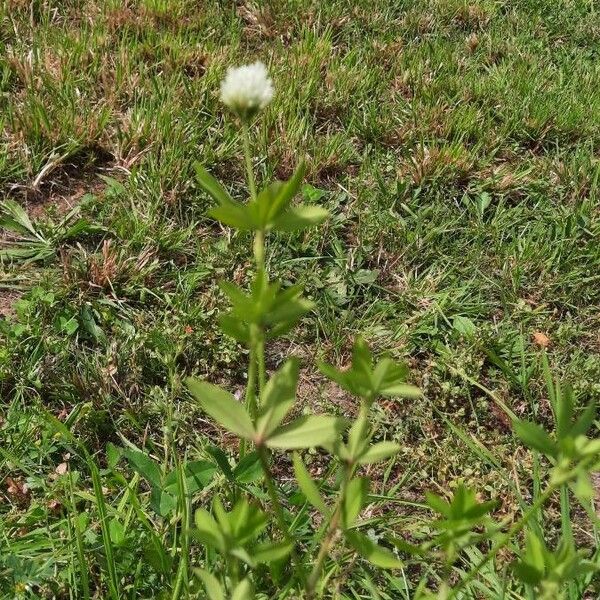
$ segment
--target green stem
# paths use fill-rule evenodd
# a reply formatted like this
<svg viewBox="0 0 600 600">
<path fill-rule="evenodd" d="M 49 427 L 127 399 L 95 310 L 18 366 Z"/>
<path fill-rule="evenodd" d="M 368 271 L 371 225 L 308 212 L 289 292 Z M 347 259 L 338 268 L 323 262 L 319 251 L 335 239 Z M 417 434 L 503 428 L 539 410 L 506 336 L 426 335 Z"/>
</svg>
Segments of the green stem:
<svg viewBox="0 0 600 600">
<path fill-rule="evenodd" d="M 356 465 L 347 465 L 344 474 L 344 478 L 338 499 L 333 513 L 327 528 L 314 564 L 305 586 L 307 600 L 314 598 L 315 589 L 322 571 L 323 565 L 332 545 L 335 540 L 337 531 L 340 524 L 343 505 L 345 501 L 348 485 L 353 476 L 356 469 Z"/>
<path fill-rule="evenodd" d="M 265 269 L 265 235 L 263 230 L 256 230 L 255 235 L 253 246 L 254 256 L 256 264 L 257 270 L 259 272 Z"/>
<path fill-rule="evenodd" d="M 285 540 L 291 547 L 291 555 L 293 563 L 300 578 L 304 584 L 306 576 L 302 562 L 299 559 L 295 549 L 295 541 L 289 530 L 284 513 L 273 479 L 271 472 L 268 451 L 264 446 L 258 448 L 260 460 L 263 470 L 268 493 L 272 504 L 275 517 L 279 528 Z"/>
<path fill-rule="evenodd" d="M 181 553 L 175 583 L 172 594 L 171 600 L 179 600 L 184 589 L 188 587 L 189 551 L 189 530 L 190 524 L 189 520 L 190 514 L 190 510 L 188 493 L 185 476 L 185 457 L 183 462 L 177 461 L 176 467 L 177 471 L 178 493 L 179 493 L 181 522 Z"/>
<path fill-rule="evenodd" d="M 568 484 L 563 484 L 560 489 L 561 522 L 561 530 L 562 538 L 573 545 L 574 539 L 571 521 L 571 511 Z M 567 597 L 571 600 L 577 598 L 577 592 L 575 582 L 571 580 L 567 584 Z"/>
<path fill-rule="evenodd" d="M 169 469 L 169 453 L 174 451 L 174 433 L 173 429 L 174 411 L 175 383 L 175 375 L 172 368 L 169 368 L 169 395 L 167 398 L 166 422 L 164 428 L 164 462 L 163 467 L 165 475 Z"/>
<path fill-rule="evenodd" d="M 262 396 L 266 383 L 265 349 L 264 333 L 261 329 L 258 333 L 255 348 L 258 370 L 258 375 L 259 391 Z"/>
<path fill-rule="evenodd" d="M 247 122 L 242 122 L 242 132 L 243 150 L 245 161 L 247 180 L 250 193 L 251 201 L 256 201 L 257 195 L 255 179 L 252 164 L 249 129 Z M 266 380 L 264 349 L 264 333 L 260 330 L 254 332 L 251 343 L 258 366 L 258 373 L 259 389 L 262 393 Z M 253 245 L 253 251 L 257 272 L 262 272 L 265 268 L 265 234 L 264 230 L 256 230 Z"/>
<path fill-rule="evenodd" d="M 346 498 L 349 483 L 356 471 L 357 465 L 355 460 L 345 466 L 344 477 L 337 502 L 329 523 L 327 527 L 312 570 L 307 581 L 306 592 L 308 600 L 314 597 L 315 589 L 322 571 L 324 562 L 336 537 L 337 531 L 339 527 L 343 508 Z M 368 413 L 372 399 L 365 399 L 361 404 L 358 418 L 355 425 L 356 429 L 352 428 L 349 438 L 347 447 L 351 457 L 355 457 L 362 446 L 369 443 L 371 436 L 369 429 Z"/>
<path fill-rule="evenodd" d="M 550 484 L 546 489 L 535 501 L 517 522 L 512 525 L 504 536 L 502 536 L 492 549 L 479 562 L 449 593 L 448 600 L 455 598 L 458 592 L 464 589 L 467 585 L 473 581 L 482 568 L 496 556 L 501 549 L 507 545 L 509 541 L 523 529 L 531 517 L 535 515 L 551 496 L 556 489 L 556 485 Z"/>
<path fill-rule="evenodd" d="M 249 358 L 248 375 L 245 397 L 245 404 L 247 409 L 253 420 L 256 418 L 257 413 L 256 390 L 256 376 L 257 372 L 256 367 L 255 353 L 253 345 L 251 345 Z M 244 438 L 240 438 L 240 459 L 246 454 L 246 441 Z"/>
<path fill-rule="evenodd" d="M 251 201 L 255 202 L 257 199 L 257 194 L 255 178 L 252 165 L 252 160 L 250 146 L 249 128 L 247 123 L 243 121 L 242 128 L 242 133 L 243 149 L 248 186 L 250 193 Z M 265 263 L 265 234 L 264 230 L 256 230 L 255 235 L 253 248 L 256 265 L 258 271 L 264 269 Z"/>
<path fill-rule="evenodd" d="M 230 581 L 230 587 L 232 591 L 234 590 L 237 585 L 239 581 L 239 563 L 238 559 L 230 556 L 228 559 L 228 566 Z"/>
<path fill-rule="evenodd" d="M 246 404 L 252 419 L 256 419 L 257 410 L 256 387 L 256 376 L 257 372 L 256 368 L 257 364 L 255 347 L 252 345 L 250 351 L 247 386 L 246 391 Z"/>
<path fill-rule="evenodd" d="M 256 187 L 252 164 L 252 160 L 250 146 L 249 128 L 247 122 L 242 122 L 242 137 L 244 157 L 250 194 L 252 200 L 255 201 L 257 196 L 256 191 Z"/>
</svg>

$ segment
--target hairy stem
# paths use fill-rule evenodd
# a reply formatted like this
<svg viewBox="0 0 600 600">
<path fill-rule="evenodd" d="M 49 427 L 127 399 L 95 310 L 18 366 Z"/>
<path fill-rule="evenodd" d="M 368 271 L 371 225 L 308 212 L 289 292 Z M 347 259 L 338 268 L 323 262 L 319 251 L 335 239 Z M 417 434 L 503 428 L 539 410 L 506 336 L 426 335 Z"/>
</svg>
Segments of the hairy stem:
<svg viewBox="0 0 600 600">
<path fill-rule="evenodd" d="M 230 582 L 230 587 L 232 591 L 234 590 L 237 585 L 239 581 L 240 575 L 239 563 L 238 559 L 233 557 L 229 557 L 228 561 L 228 567 Z"/>
<path fill-rule="evenodd" d="M 167 399 L 167 407 L 166 422 L 164 426 L 164 464 L 163 466 L 165 474 L 169 471 L 169 454 L 171 453 L 175 456 L 175 443 L 174 420 L 174 400 L 176 396 L 178 383 L 174 368 L 170 367 L 169 370 L 169 388 L 170 393 Z"/>
<path fill-rule="evenodd" d="M 315 589 L 323 567 L 324 562 L 336 537 L 338 527 L 341 514 L 340 503 L 336 508 L 328 527 L 324 538 L 322 542 L 316 559 L 306 584 L 306 596 L 308 600 L 314 598 Z"/>
<path fill-rule="evenodd" d="M 284 513 L 273 479 L 271 471 L 268 450 L 264 447 L 260 447 L 258 450 L 261 463 L 263 470 L 268 493 L 273 507 L 273 511 L 279 528 L 285 540 L 291 547 L 291 557 L 297 573 L 301 581 L 304 583 L 306 578 L 304 567 L 296 552 L 295 545 L 295 541 L 289 530 Z"/>
<path fill-rule="evenodd" d="M 251 201 L 256 201 L 257 197 L 256 183 L 252 165 L 252 160 L 250 146 L 250 138 L 248 125 L 245 121 L 242 125 L 242 133 L 243 149 L 248 186 L 250 193 Z M 256 231 L 254 241 L 253 248 L 256 265 L 258 271 L 264 269 L 265 243 L 265 233 L 262 229 Z"/>
<path fill-rule="evenodd" d="M 257 372 L 254 348 L 251 345 L 249 359 L 248 374 L 245 397 L 245 404 L 247 409 L 253 420 L 256 418 L 257 411 L 256 392 L 256 374 Z M 240 459 L 246 454 L 247 443 L 244 438 L 240 438 L 240 445 L 239 447 Z"/>
<path fill-rule="evenodd" d="M 265 234 L 263 230 L 257 230 L 255 233 L 253 248 L 254 255 L 257 271 L 262 271 L 265 267 Z"/>
<path fill-rule="evenodd" d="M 189 540 L 190 512 L 189 499 L 185 476 L 185 460 L 181 463 L 176 464 L 178 489 L 180 503 L 179 507 L 181 519 L 181 553 L 175 583 L 172 594 L 171 600 L 179 600 L 182 596 L 183 590 L 187 588 L 188 584 L 189 556 Z"/>
<path fill-rule="evenodd" d="M 242 122 L 242 136 L 243 148 L 248 184 L 251 198 L 254 202 L 257 196 L 256 191 L 256 185 L 252 165 L 252 160 L 250 148 L 250 143 L 249 128 L 247 122 Z"/>
<path fill-rule="evenodd" d="M 247 122 L 242 122 L 242 129 L 243 150 L 245 161 L 247 179 L 251 200 L 256 201 L 257 195 L 255 179 L 252 164 L 250 141 L 249 127 Z M 258 366 L 258 380 L 260 393 L 264 389 L 266 377 L 264 350 L 264 333 L 261 329 L 254 331 L 251 342 L 251 345 L 255 360 Z M 265 233 L 262 229 L 256 231 L 253 244 L 253 250 L 257 273 L 265 270 Z M 255 418 L 255 414 L 250 413 Z"/>
<path fill-rule="evenodd" d="M 260 394 L 262 394 L 264 390 L 266 383 L 265 349 L 264 332 L 261 330 L 258 335 L 255 346 L 258 370 L 258 381 Z"/>
<path fill-rule="evenodd" d="M 331 547 L 336 538 L 341 519 L 342 511 L 347 491 L 348 485 L 353 476 L 356 469 L 355 465 L 348 465 L 344 473 L 344 477 L 340 494 L 328 525 L 314 564 L 305 586 L 307 600 L 314 598 L 316 586 L 322 571 L 323 565 L 329 553 Z"/>
<path fill-rule="evenodd" d="M 342 512 L 346 498 L 348 486 L 357 469 L 355 452 L 359 451 L 358 446 L 363 443 L 369 444 L 370 436 L 368 416 L 370 401 L 362 401 L 359 414 L 356 423 L 356 431 L 350 434 L 348 442 L 348 448 L 353 458 L 353 462 L 348 463 L 344 471 L 344 477 L 338 499 L 318 552 L 317 557 L 306 584 L 306 593 L 309 600 L 314 597 L 315 589 L 322 571 L 323 565 L 337 534 L 340 524 Z"/>
</svg>

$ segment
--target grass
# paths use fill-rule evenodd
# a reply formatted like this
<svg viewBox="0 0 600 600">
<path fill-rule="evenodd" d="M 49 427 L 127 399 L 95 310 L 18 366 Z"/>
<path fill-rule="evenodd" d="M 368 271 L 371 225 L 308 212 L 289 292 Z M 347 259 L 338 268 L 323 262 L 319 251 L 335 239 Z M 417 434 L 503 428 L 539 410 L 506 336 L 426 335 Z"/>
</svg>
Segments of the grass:
<svg viewBox="0 0 600 600">
<path fill-rule="evenodd" d="M 215 316 L 226 305 L 216 283 L 225 277 L 243 283 L 247 237 L 227 231 L 204 215 L 211 201 L 195 184 L 192 163 L 197 159 L 238 193 L 243 189 L 243 165 L 237 131 L 218 103 L 218 86 L 227 66 L 259 58 L 268 63 L 278 92 L 259 130 L 258 167 L 264 178 L 288 177 L 300 156 L 308 160 L 306 200 L 323 202 L 333 215 L 326 225 L 305 234 L 276 237 L 266 258 L 274 278 L 301 281 L 319 309 L 266 358 L 272 369 L 291 351 L 304 357 L 300 400 L 342 412 L 354 411 L 352 400 L 310 373 L 316 356 L 346 365 L 354 335 L 362 334 L 378 349 L 408 360 L 425 400 L 383 405 L 378 416 L 389 437 L 403 443 L 403 456 L 382 475 L 380 513 L 407 502 L 394 527 L 421 535 L 420 504 L 425 490 L 444 492 L 463 479 L 502 501 L 505 516 L 532 494 L 532 456 L 515 445 L 507 420 L 486 389 L 521 415 L 550 415 L 538 356 L 545 345 L 554 373 L 573 383 L 581 403 L 600 392 L 600 160 L 600 25 L 594 2 L 391 1 L 314 3 L 292 0 L 262 7 L 257 3 L 198 3 L 185 0 L 2 2 L 0 16 L 0 193 L 6 215 L 14 201 L 28 213 L 32 228 L 4 229 L 0 286 L 0 510 L 0 583 L 28 598 L 66 598 L 74 581 L 87 581 L 93 597 L 105 559 L 98 551 L 101 536 L 118 537 L 115 579 L 127 575 L 129 597 L 150 597 L 160 586 L 160 577 L 139 565 L 135 547 L 163 524 L 141 525 L 125 464 L 116 467 L 110 447 L 133 442 L 172 467 L 163 428 L 169 410 L 183 451 L 192 459 L 205 458 L 207 443 L 228 443 L 207 423 L 182 387 L 182 378 L 193 373 L 241 390 L 245 361 L 238 346 L 217 329 Z M 97 507 L 98 481 L 93 484 L 76 448 L 65 448 L 51 433 L 43 409 L 73 428 L 100 465 L 107 506 Z M 410 572 L 389 579 L 384 588 L 362 567 L 348 582 L 347 597 L 408 597 L 415 585 Z M 573 518 L 574 535 L 591 548 L 596 542 L 585 518 Z M 99 524 L 105 511 L 124 528 L 122 539 Z M 494 572 L 480 584 L 501 590 Z"/>
</svg>

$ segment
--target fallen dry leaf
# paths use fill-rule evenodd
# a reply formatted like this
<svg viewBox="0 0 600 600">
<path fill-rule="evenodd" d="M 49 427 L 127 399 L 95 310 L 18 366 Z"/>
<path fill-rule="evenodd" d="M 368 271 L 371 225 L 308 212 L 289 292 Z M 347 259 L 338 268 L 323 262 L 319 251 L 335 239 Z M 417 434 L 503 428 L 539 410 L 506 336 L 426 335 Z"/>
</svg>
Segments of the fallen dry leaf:
<svg viewBox="0 0 600 600">
<path fill-rule="evenodd" d="M 533 342 L 537 345 L 542 348 L 546 348 L 551 344 L 551 340 L 548 336 L 541 332 L 534 332 L 533 336 Z"/>
<path fill-rule="evenodd" d="M 68 466 L 66 462 L 63 462 L 58 465 L 55 470 L 55 473 L 62 475 L 66 473 L 68 469 Z"/>
</svg>

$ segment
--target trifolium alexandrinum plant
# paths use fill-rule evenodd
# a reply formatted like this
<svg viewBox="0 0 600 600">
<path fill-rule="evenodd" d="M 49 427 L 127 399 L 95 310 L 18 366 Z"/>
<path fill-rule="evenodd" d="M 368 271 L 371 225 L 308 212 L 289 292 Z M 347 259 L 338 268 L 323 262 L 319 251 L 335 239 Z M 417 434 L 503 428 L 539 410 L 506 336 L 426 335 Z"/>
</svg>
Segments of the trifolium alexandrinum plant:
<svg viewBox="0 0 600 600">
<path fill-rule="evenodd" d="M 496 399 L 513 423 L 515 434 L 535 453 L 533 481 L 518 483 L 519 509 L 500 520 L 495 512 L 497 502 L 459 482 L 452 494 L 428 494 L 421 505 L 372 492 L 381 486 L 366 475 L 417 466 L 396 463 L 400 445 L 385 438 L 374 417 L 374 406 L 382 397 L 403 402 L 424 401 L 418 388 L 408 383 L 408 368 L 386 356 L 375 358 L 364 339 L 354 340 L 351 366 L 344 370 L 320 362 L 320 372 L 355 398 L 357 418 L 348 420 L 336 414 L 305 414 L 294 416 L 300 363 L 291 356 L 272 373 L 266 372 L 266 347 L 280 336 L 291 336 L 295 325 L 316 308 L 297 287 L 270 280 L 265 259 L 267 236 L 298 232 L 322 223 L 329 216 L 324 207 L 296 202 L 306 169 L 301 162 L 289 180 L 257 185 L 253 171 L 252 132 L 258 118 L 274 97 L 274 86 L 262 62 L 229 70 L 221 86 L 221 98 L 240 126 L 249 197 L 244 203 L 232 197 L 202 164 L 195 165 L 199 184 L 215 201 L 209 215 L 229 227 L 251 233 L 254 262 L 248 290 L 226 281 L 220 284 L 232 307 L 219 320 L 222 331 L 248 349 L 247 386 L 241 400 L 222 387 L 193 377 L 185 381 L 192 396 L 217 426 L 240 439 L 234 453 L 199 439 L 208 460 L 191 460 L 182 455 L 173 426 L 173 408 L 168 410 L 163 463 L 124 439 L 125 448 L 108 447 L 106 465 L 102 470 L 65 424 L 49 416 L 57 432 L 84 456 L 91 473 L 100 534 L 93 550 L 98 554 L 98 577 L 88 575 L 85 524 L 71 490 L 70 531 L 80 591 L 71 597 L 92 598 L 92 581 L 100 581 L 99 597 L 117 600 L 136 597 L 135 582 L 144 575 L 163 589 L 159 598 L 229 600 L 364 598 L 366 588 L 379 598 L 458 599 L 490 598 L 572 600 L 584 597 L 598 566 L 598 554 L 590 557 L 577 549 L 571 525 L 571 501 L 577 498 L 595 529 L 597 525 L 590 474 L 599 468 L 600 440 L 588 437 L 597 416 L 593 401 L 579 412 L 572 388 L 554 382 L 545 356 L 542 361 L 553 419 L 551 432 L 539 424 L 518 419 L 505 404 Z M 133 575 L 120 568 L 128 531 L 140 531 L 142 540 Z M 421 530 L 403 531 L 400 511 L 407 506 L 424 514 Z M 118 481 L 124 493 L 115 507 L 105 497 L 103 477 Z M 320 478 L 312 476 L 307 454 L 321 454 L 327 467 Z M 117 469 L 121 456 L 126 458 L 136 474 L 129 481 Z M 560 512 L 560 523 L 547 529 L 549 507 Z M 280 466 L 291 463 L 295 482 L 283 477 Z M 360 566 L 361 593 L 353 576 Z M 175 363 L 170 371 L 173 382 L 178 377 Z"/>
<path fill-rule="evenodd" d="M 355 340 L 350 368 L 342 371 L 326 364 L 318 365 L 322 373 L 356 398 L 359 416 L 351 423 L 336 415 L 314 414 L 288 419 L 295 401 L 300 361 L 291 356 L 271 375 L 265 369 L 265 345 L 291 331 L 298 321 L 315 308 L 296 285 L 284 288 L 280 282 L 270 280 L 265 261 L 265 245 L 269 234 L 297 232 L 319 224 L 329 216 L 323 207 L 295 203 L 305 172 L 302 162 L 288 181 L 276 181 L 257 189 L 253 169 L 251 132 L 256 119 L 274 96 L 274 87 L 262 62 L 228 70 L 221 87 L 221 100 L 237 118 L 241 129 L 249 195 L 247 203 L 236 200 L 202 165 L 196 165 L 199 185 L 217 202 L 209 214 L 228 227 L 253 233 L 254 276 L 248 291 L 226 281 L 220 285 L 232 306 L 220 319 L 221 330 L 249 349 L 246 393 L 242 402 L 221 387 L 190 377 L 186 384 L 204 411 L 222 427 L 240 438 L 239 459 L 255 454 L 260 462 L 266 495 L 253 500 L 241 486 L 229 496 L 215 495 L 211 510 L 200 508 L 195 512 L 196 537 L 224 556 L 219 568 L 203 565 L 196 570 L 212 600 L 226 596 L 250 598 L 260 580 L 255 575 L 258 565 L 270 564 L 274 576 L 269 588 L 292 598 L 332 597 L 328 589 L 345 589 L 343 580 L 332 587 L 332 580 L 348 572 L 335 562 L 365 560 L 377 569 L 403 572 L 403 577 L 417 577 L 414 598 L 465 598 L 483 570 L 493 566 L 500 551 L 508 547 L 515 559 L 504 575 L 508 589 L 516 585 L 535 598 L 565 598 L 588 581 L 596 565 L 576 550 L 571 532 L 564 522 L 561 539 L 549 548 L 539 525 L 543 507 L 558 494 L 563 500 L 573 493 L 588 509 L 593 492 L 588 474 L 597 467 L 600 441 L 585 437 L 596 418 L 593 402 L 576 417 L 572 390 L 548 382 L 556 429 L 549 433 L 538 424 L 522 421 L 510 413 L 517 436 L 552 465 L 549 478 L 527 506 L 509 522 L 493 520 L 494 500 L 480 501 L 476 492 L 460 484 L 449 499 L 429 493 L 425 503 L 436 516 L 431 522 L 431 539 L 411 544 L 390 526 L 374 537 L 360 517 L 370 500 L 370 481 L 362 466 L 392 460 L 401 447 L 392 441 L 373 442 L 377 434 L 371 418 L 372 408 L 379 398 L 413 399 L 421 396 L 418 388 L 407 383 L 407 367 L 387 357 L 375 360 L 365 340 Z M 290 452 L 296 482 L 305 500 L 301 508 L 291 505 L 271 466 L 282 453 Z M 331 481 L 318 481 L 309 474 L 302 452 L 314 448 L 328 454 L 338 473 Z M 402 561 L 414 556 L 439 566 L 439 572 L 407 575 Z M 309 532 L 299 526 L 308 509 L 313 513 Z M 464 567 L 468 549 L 477 549 L 477 558 Z M 272 538 L 259 543 L 267 529 Z"/>
</svg>

